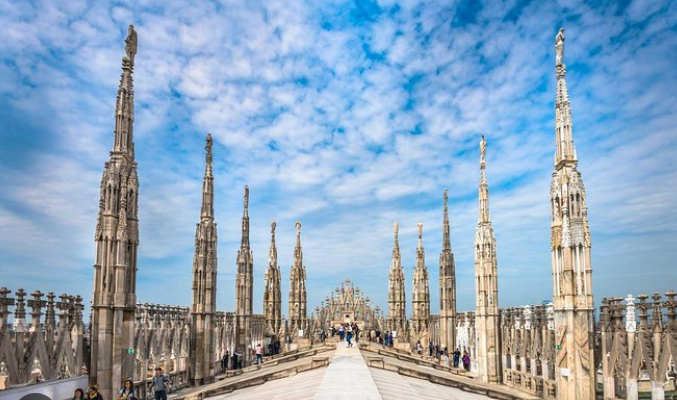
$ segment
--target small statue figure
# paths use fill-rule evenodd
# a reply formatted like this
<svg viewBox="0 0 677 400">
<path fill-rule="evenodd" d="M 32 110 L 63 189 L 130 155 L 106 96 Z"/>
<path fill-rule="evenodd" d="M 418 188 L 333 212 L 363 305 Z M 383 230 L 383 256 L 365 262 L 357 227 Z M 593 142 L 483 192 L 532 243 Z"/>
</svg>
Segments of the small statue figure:
<svg viewBox="0 0 677 400">
<path fill-rule="evenodd" d="M 134 25 L 129 25 L 127 38 L 125 40 L 126 44 L 125 49 L 128 60 L 133 66 L 135 55 L 137 51 L 137 34 L 134 29 Z"/>
<path fill-rule="evenodd" d="M 300 221 L 298 220 L 297 219 L 295 226 L 296 227 L 297 235 L 300 235 L 301 225 Z"/>
<path fill-rule="evenodd" d="M 556 65 L 562 65 L 563 63 L 563 44 L 565 39 L 564 36 L 564 30 L 565 29 L 561 28 L 556 36 Z"/>
<path fill-rule="evenodd" d="M 273 220 L 271 224 L 271 233 L 274 234 L 275 232 L 276 226 L 276 222 Z"/>
<path fill-rule="evenodd" d="M 484 135 L 482 135 L 480 145 L 481 160 L 480 161 L 482 168 L 485 164 L 486 146 L 486 143 Z"/>
<path fill-rule="evenodd" d="M 206 139 L 206 146 L 205 144 L 206 156 L 207 162 L 210 163 L 212 162 L 212 150 L 213 142 L 211 134 L 208 133 Z"/>
<path fill-rule="evenodd" d="M 244 203 L 244 208 L 248 208 L 249 198 L 249 190 L 248 185 L 245 185 Z"/>
</svg>

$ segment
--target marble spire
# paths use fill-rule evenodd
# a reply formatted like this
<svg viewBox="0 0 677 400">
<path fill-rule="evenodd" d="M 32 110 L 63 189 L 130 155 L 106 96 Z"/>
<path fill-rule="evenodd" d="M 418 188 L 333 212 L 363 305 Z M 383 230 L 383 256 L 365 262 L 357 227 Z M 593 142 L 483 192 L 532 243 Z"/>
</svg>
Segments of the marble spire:
<svg viewBox="0 0 677 400">
<path fill-rule="evenodd" d="M 122 352 L 133 346 L 136 299 L 137 253 L 139 243 L 138 214 L 138 197 L 139 187 L 133 142 L 134 108 L 133 68 L 137 47 L 137 33 L 130 24 L 125 48 L 126 54 L 122 59 L 122 72 L 116 99 L 115 114 L 114 140 L 109 160 L 105 164 L 101 180 L 99 208 L 95 232 L 96 252 L 94 271 L 92 309 L 90 382 L 98 384 L 100 393 L 107 398 L 111 398 L 124 378 L 132 376 L 131 363 L 123 363 Z"/>
<path fill-rule="evenodd" d="M 476 316 L 477 341 L 477 353 L 478 377 L 483 381 L 491 383 L 501 383 L 500 334 L 498 298 L 498 282 L 496 244 L 489 212 L 489 197 L 488 184 L 486 176 L 486 141 L 483 135 L 480 144 L 480 179 L 478 192 L 479 204 L 479 216 L 475 239 Z"/>
<path fill-rule="evenodd" d="M 237 265 L 236 284 L 236 317 L 237 321 L 236 334 L 236 350 L 240 350 L 244 352 L 247 362 L 251 356 L 247 350 L 247 346 L 249 346 L 251 337 L 253 307 L 252 303 L 253 299 L 253 253 L 250 247 L 249 230 L 250 226 L 248 209 L 249 205 L 249 186 L 244 186 L 244 207 L 242 221 L 242 232 L 241 245 L 238 251 L 236 261 Z"/>
<path fill-rule="evenodd" d="M 551 228 L 551 256 L 552 264 L 556 342 L 559 348 L 556 361 L 557 398 L 564 400 L 586 400 L 595 398 L 594 329 L 594 306 L 592 292 L 591 244 L 587 213 L 586 193 L 581 173 L 577 169 L 578 162 L 573 140 L 571 110 L 566 81 L 566 68 L 564 62 L 564 30 L 560 29 L 555 39 L 556 61 L 555 72 L 557 83 L 555 106 L 555 164 L 550 188 Z"/>
<path fill-rule="evenodd" d="M 394 237 L 394 243 L 392 253 L 392 262 L 389 273 L 388 300 L 388 329 L 398 331 L 398 338 L 403 338 L 406 331 L 406 306 L 405 279 L 404 270 L 402 266 L 401 256 L 399 242 L 399 226 L 396 220 L 393 225 Z"/>
<path fill-rule="evenodd" d="M 269 262 L 265 273 L 264 282 L 264 296 L 263 300 L 264 314 L 269 335 L 277 334 L 281 327 L 281 290 L 280 286 L 281 278 L 280 269 L 278 264 L 277 251 L 275 237 L 276 222 L 272 220 L 271 227 L 271 242 L 269 252 Z"/>
<path fill-rule="evenodd" d="M 193 262 L 193 298 L 192 313 L 193 327 L 190 341 L 193 366 L 190 370 L 190 380 L 193 385 L 200 385 L 211 381 L 214 375 L 214 363 L 212 355 L 214 351 L 215 342 L 214 337 L 214 314 L 216 310 L 217 260 L 217 226 L 214 220 L 213 206 L 214 202 L 214 189 L 212 167 L 212 138 L 209 133 L 206 138 L 205 152 L 206 156 L 202 195 L 202 202 L 200 220 L 196 227 L 195 242 L 195 250 Z"/>
<path fill-rule="evenodd" d="M 440 254 L 439 284 L 440 292 L 440 344 L 443 348 L 447 348 L 450 352 L 454 350 L 456 345 L 455 341 L 456 325 L 456 290 L 455 267 L 454 255 L 451 248 L 449 216 L 448 209 L 448 195 L 445 189 L 444 194 L 443 240 L 442 252 Z"/>
<path fill-rule="evenodd" d="M 423 223 L 418 222 L 418 242 L 416 252 L 416 263 L 413 274 L 412 291 L 412 327 L 415 334 L 422 334 L 427 331 L 430 315 L 429 277 L 427 268 L 425 264 L 425 252 L 422 239 L 423 231 Z"/>
<path fill-rule="evenodd" d="M 307 324 L 307 304 L 306 281 L 306 270 L 303 261 L 303 255 L 301 243 L 301 223 L 297 220 L 295 225 L 296 229 L 296 245 L 294 251 L 294 261 L 290 273 L 289 313 L 289 322 L 290 328 L 294 330 L 292 333 L 293 336 L 298 335 L 298 330 L 303 329 Z"/>
</svg>

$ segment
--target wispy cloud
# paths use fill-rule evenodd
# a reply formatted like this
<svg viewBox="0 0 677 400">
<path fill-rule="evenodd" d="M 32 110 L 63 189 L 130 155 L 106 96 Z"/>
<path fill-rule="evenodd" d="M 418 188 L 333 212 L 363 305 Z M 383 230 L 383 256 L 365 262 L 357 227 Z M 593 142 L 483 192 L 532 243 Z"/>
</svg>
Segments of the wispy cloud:
<svg viewBox="0 0 677 400">
<path fill-rule="evenodd" d="M 509 2 L 332 1 L 315 4 L 300 1 L 156 2 L 0 2 L 0 201 L 0 270 L 4 286 L 35 286 L 90 295 L 99 177 L 112 141 L 113 111 L 126 25 L 133 22 L 139 33 L 139 51 L 135 68 L 136 110 L 135 138 L 141 186 L 140 201 L 141 236 L 139 298 L 143 301 L 189 304 L 194 225 L 199 214 L 204 135 L 209 131 L 215 136 L 216 214 L 219 225 L 219 309 L 233 308 L 235 257 L 239 243 L 243 185 L 251 185 L 252 246 L 255 254 L 255 309 L 260 309 L 271 219 L 278 221 L 278 255 L 285 279 L 292 261 L 295 219 L 301 218 L 311 308 L 348 275 L 379 303 L 385 305 L 392 241 L 392 219 L 400 219 L 402 252 L 409 281 L 414 263 L 417 221 L 425 222 L 424 242 L 432 289 L 437 287 L 438 255 L 441 247 L 442 191 L 448 187 L 451 197 L 452 242 L 457 262 L 460 310 L 474 308 L 472 243 L 477 216 L 478 135 L 487 135 L 491 211 L 498 242 L 501 303 L 508 305 L 539 301 L 551 296 L 548 193 L 554 143 L 554 33 L 562 25 L 567 33 L 565 56 L 580 166 L 588 191 L 596 297 L 673 289 L 677 277 L 672 261 L 677 255 L 677 170 L 671 166 L 677 151 L 677 70 L 677 4 L 669 1 L 640 1 L 592 6 L 583 1 Z M 176 290 L 169 292 L 158 286 L 158 276 Z M 434 312 L 437 307 L 437 289 L 432 290 Z M 641 269 L 655 273 L 636 276 Z"/>
</svg>

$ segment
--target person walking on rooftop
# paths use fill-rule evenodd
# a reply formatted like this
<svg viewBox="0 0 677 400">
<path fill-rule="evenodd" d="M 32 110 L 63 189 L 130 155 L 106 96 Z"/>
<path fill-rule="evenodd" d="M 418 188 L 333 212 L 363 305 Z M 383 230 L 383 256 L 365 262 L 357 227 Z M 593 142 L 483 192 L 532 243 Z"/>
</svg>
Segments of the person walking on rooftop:
<svg viewBox="0 0 677 400">
<path fill-rule="evenodd" d="M 346 347 L 352 347 L 352 342 L 351 342 L 353 335 L 353 334 L 352 330 L 350 326 L 348 326 L 348 330 L 346 336 L 347 344 L 349 345 Z"/>
<path fill-rule="evenodd" d="M 258 343 L 255 349 L 256 364 L 261 364 L 263 361 L 263 349 L 260 343 Z"/>
<path fill-rule="evenodd" d="M 339 333 L 340 341 L 342 342 L 344 340 L 345 330 L 343 325 L 342 323 L 339 327 Z"/>
<path fill-rule="evenodd" d="M 470 367 L 470 358 L 467 352 L 465 350 L 462 358 L 464 369 L 467 371 L 469 371 Z"/>
<path fill-rule="evenodd" d="M 163 370 L 160 366 L 155 369 L 155 376 L 153 377 L 152 384 L 154 392 L 154 396 L 155 400 L 167 400 L 167 393 L 168 387 L 171 383 L 169 377 L 163 374 Z"/>
<path fill-rule="evenodd" d="M 453 353 L 453 366 L 454 368 L 458 368 L 461 355 L 459 348 L 457 348 Z"/>
</svg>

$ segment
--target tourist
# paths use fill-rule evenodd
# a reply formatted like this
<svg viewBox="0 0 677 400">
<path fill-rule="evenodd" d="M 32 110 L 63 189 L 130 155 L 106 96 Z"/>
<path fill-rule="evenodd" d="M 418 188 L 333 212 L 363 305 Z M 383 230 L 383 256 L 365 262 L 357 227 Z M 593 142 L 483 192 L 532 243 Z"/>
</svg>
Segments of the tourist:
<svg viewBox="0 0 677 400">
<path fill-rule="evenodd" d="M 342 323 L 339 327 L 339 333 L 340 341 L 342 342 L 344 339 L 345 332 L 343 324 Z"/>
<path fill-rule="evenodd" d="M 227 349 L 221 361 L 222 365 L 222 369 L 225 373 L 228 369 L 228 366 L 230 355 L 228 350 Z"/>
<path fill-rule="evenodd" d="M 462 359 L 463 365 L 465 370 L 468 371 L 469 371 L 470 367 L 470 358 L 467 352 L 465 350 Z"/>
<path fill-rule="evenodd" d="M 83 389 L 79 388 L 77 388 L 74 392 L 73 399 L 71 400 L 85 400 L 85 394 Z"/>
<path fill-rule="evenodd" d="M 237 368 L 237 357 L 235 351 L 231 356 L 231 365 L 233 370 L 236 370 Z"/>
<path fill-rule="evenodd" d="M 98 394 L 98 387 L 97 385 L 93 385 L 88 389 L 88 394 L 86 398 L 88 400 L 103 400 L 103 398 L 99 392 Z"/>
<path fill-rule="evenodd" d="M 168 387 L 171 383 L 170 378 L 163 374 L 163 370 L 160 366 L 155 369 L 155 375 L 152 381 L 152 385 L 154 392 L 154 396 L 155 400 L 167 400 L 167 393 Z"/>
<path fill-rule="evenodd" d="M 128 379 L 123 383 L 123 388 L 119 391 L 117 400 L 138 400 L 138 396 L 133 386 L 133 381 Z"/>
<path fill-rule="evenodd" d="M 429 342 L 428 345 L 428 349 L 429 357 L 432 357 L 433 355 L 434 350 L 434 346 L 432 342 Z"/>
<path fill-rule="evenodd" d="M 323 344 L 326 342 L 327 335 L 325 330 L 323 328 L 320 333 L 320 338 Z"/>
<path fill-rule="evenodd" d="M 263 361 L 263 351 L 262 347 L 260 343 L 258 343 L 255 350 L 256 364 L 261 364 Z"/>
<path fill-rule="evenodd" d="M 348 331 L 346 335 L 346 338 L 348 346 L 346 347 L 352 347 L 352 342 L 351 342 L 353 334 L 352 330 L 351 329 L 349 324 L 348 327 Z"/>
<path fill-rule="evenodd" d="M 359 342 L 360 334 L 360 330 L 357 324 L 355 322 L 353 325 L 353 329 L 355 340 L 355 342 Z"/>
<path fill-rule="evenodd" d="M 423 351 L 422 345 L 419 339 L 415 345 L 415 349 L 418 354 L 418 355 L 422 355 L 422 349 Z"/>
<path fill-rule="evenodd" d="M 392 347 L 393 347 L 394 344 L 393 339 L 393 333 L 392 331 L 388 333 L 388 338 L 389 346 Z"/>
<path fill-rule="evenodd" d="M 461 354 L 459 348 L 457 348 L 453 353 L 453 366 L 454 368 L 458 368 Z"/>
</svg>

